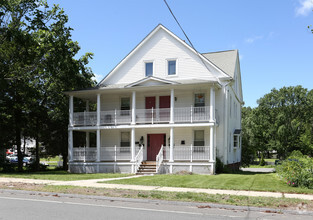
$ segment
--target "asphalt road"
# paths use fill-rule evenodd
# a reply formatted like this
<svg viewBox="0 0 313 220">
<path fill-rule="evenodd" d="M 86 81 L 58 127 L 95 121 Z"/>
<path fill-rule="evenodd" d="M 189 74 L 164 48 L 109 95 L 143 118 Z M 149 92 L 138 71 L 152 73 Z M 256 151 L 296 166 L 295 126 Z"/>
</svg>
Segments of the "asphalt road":
<svg viewBox="0 0 313 220">
<path fill-rule="evenodd" d="M 199 204 L 170 202 L 139 200 L 135 200 L 127 199 L 123 201 L 119 200 L 96 197 L 80 196 L 66 196 L 54 194 L 44 193 L 39 194 L 30 192 L 22 193 L 15 191 L 0 191 L 0 219 L 46 220 L 73 219 L 78 220 L 82 219 L 87 220 L 108 219 L 119 220 L 123 219 L 132 220 L 149 220 L 174 219 L 178 220 L 201 219 L 291 219 L 298 220 L 312 219 L 313 216 L 303 215 L 296 215 L 288 213 L 281 214 L 277 213 L 269 213 L 262 211 L 235 210 L 210 207 L 204 204 L 200 207 Z"/>
</svg>

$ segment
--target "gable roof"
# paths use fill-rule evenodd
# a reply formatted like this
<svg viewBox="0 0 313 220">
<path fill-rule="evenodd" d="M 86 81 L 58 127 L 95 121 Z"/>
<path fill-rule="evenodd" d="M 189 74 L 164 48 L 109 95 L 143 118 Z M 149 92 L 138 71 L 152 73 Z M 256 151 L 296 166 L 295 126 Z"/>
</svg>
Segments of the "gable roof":
<svg viewBox="0 0 313 220">
<path fill-rule="evenodd" d="M 147 76 L 149 77 L 146 77 L 142 79 L 127 85 L 124 87 L 131 87 L 138 86 L 143 83 L 150 81 L 153 81 L 158 82 L 164 84 L 180 84 L 178 83 L 173 81 L 167 80 L 152 76 Z"/>
<path fill-rule="evenodd" d="M 212 62 L 225 72 L 227 74 L 231 77 L 234 78 L 235 69 L 236 65 L 236 61 L 238 54 L 238 50 L 229 50 L 227 51 L 223 51 L 207 53 L 203 53 L 202 55 Z"/>
<path fill-rule="evenodd" d="M 104 81 L 106 79 L 112 75 L 123 63 L 127 61 L 129 57 L 133 54 L 158 31 L 161 29 L 163 30 L 183 45 L 195 54 L 203 61 L 205 62 L 204 64 L 207 68 L 209 68 L 205 65 L 208 64 L 227 78 L 230 76 L 226 73 L 218 66 L 210 60 L 194 49 L 188 44 L 172 32 L 166 28 L 161 24 L 158 24 L 152 31 L 125 57 L 102 79 L 98 84 L 97 87 L 101 86 L 101 85 Z"/>
</svg>

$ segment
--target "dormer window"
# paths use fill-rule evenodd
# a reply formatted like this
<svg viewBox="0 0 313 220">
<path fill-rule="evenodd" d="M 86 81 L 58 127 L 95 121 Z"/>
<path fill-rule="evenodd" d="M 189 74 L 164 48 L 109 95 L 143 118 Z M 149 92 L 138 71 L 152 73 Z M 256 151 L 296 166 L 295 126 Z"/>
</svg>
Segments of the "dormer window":
<svg viewBox="0 0 313 220">
<path fill-rule="evenodd" d="M 145 65 L 145 76 L 152 76 L 153 74 L 153 62 L 146 62 Z"/>
</svg>

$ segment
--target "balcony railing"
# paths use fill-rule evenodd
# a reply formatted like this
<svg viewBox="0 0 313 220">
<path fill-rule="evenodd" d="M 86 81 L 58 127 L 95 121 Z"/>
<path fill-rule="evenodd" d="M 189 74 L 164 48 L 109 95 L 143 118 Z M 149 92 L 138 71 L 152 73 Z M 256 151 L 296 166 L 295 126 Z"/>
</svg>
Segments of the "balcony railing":
<svg viewBox="0 0 313 220">
<path fill-rule="evenodd" d="M 174 108 L 174 123 L 187 123 L 208 122 L 210 118 L 209 110 L 209 106 L 202 107 L 192 107 Z M 170 123 L 170 108 L 152 109 L 136 109 L 136 124 L 147 124 Z M 132 114 L 132 110 L 111 110 L 109 111 L 101 111 L 100 116 L 100 125 L 126 125 L 131 124 Z M 76 112 L 73 116 L 73 126 L 93 126 L 97 125 L 97 112 Z"/>
</svg>

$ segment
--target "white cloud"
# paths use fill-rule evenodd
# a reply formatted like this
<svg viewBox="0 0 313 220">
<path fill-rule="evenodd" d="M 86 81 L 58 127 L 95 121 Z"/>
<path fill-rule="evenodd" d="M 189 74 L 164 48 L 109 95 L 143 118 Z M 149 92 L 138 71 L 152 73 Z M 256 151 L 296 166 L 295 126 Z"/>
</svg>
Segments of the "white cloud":
<svg viewBox="0 0 313 220">
<path fill-rule="evenodd" d="M 308 12 L 312 12 L 313 8 L 313 0 L 301 0 L 299 1 L 301 5 L 301 6 L 296 8 L 296 15 L 299 16 L 299 15 L 302 16 L 306 16 L 310 13 Z"/>
<path fill-rule="evenodd" d="M 253 37 L 247 38 L 246 37 L 245 42 L 251 44 L 255 42 L 257 40 L 263 39 L 263 36 L 255 36 Z"/>
</svg>

